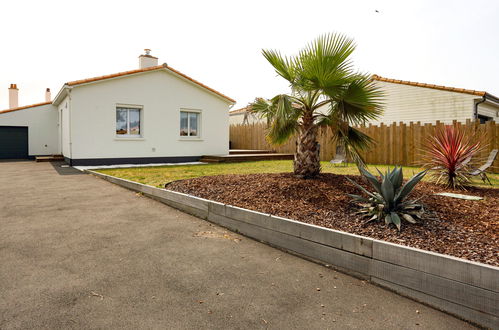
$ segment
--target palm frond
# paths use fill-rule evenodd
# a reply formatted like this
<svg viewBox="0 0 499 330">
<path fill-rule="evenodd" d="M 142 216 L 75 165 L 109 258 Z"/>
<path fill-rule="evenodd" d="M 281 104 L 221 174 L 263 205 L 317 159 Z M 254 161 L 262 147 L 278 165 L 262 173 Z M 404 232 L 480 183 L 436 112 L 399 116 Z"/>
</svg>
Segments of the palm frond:
<svg viewBox="0 0 499 330">
<path fill-rule="evenodd" d="M 262 98 L 256 98 L 253 102 L 249 104 L 247 108 L 248 112 L 252 113 L 256 115 L 260 118 L 264 118 L 268 120 L 267 121 L 269 124 L 273 119 L 275 113 L 272 107 L 272 102 L 266 99 Z"/>
<path fill-rule="evenodd" d="M 296 72 L 293 58 L 283 57 L 278 51 L 272 50 L 262 50 L 263 55 L 274 68 L 277 74 L 287 80 L 293 85 L 296 79 Z"/>
<path fill-rule="evenodd" d="M 383 93 L 367 75 L 357 75 L 348 78 L 350 80 L 345 86 L 345 88 L 335 92 L 331 97 L 336 100 L 333 110 L 339 112 L 339 117 L 353 125 L 361 125 L 370 120 L 375 119 L 382 114 L 383 98 Z"/>
<path fill-rule="evenodd" d="M 370 148 L 374 142 L 372 138 L 355 128 L 344 124 L 344 128 L 334 129 L 332 130 L 333 134 L 333 139 L 338 143 L 344 146 L 347 156 L 351 159 L 360 167 L 365 167 L 365 162 L 362 153 L 366 152 Z"/>
<path fill-rule="evenodd" d="M 303 79 L 307 83 L 303 85 L 307 89 L 335 89 L 341 87 L 344 81 L 344 77 L 348 76 L 352 69 L 352 63 L 349 58 L 356 46 L 353 40 L 341 34 L 335 33 L 331 34 L 326 34 L 319 37 L 306 46 L 298 55 L 300 66 L 300 73 Z"/>
<path fill-rule="evenodd" d="M 257 98 L 250 106 L 250 111 L 257 114 L 266 119 L 270 127 L 267 134 L 267 137 L 272 144 L 281 144 L 283 143 L 296 132 L 299 126 L 299 119 L 301 115 L 300 99 L 286 94 L 280 94 L 270 100 L 266 100 L 262 98 Z"/>
<path fill-rule="evenodd" d="M 297 132 L 299 126 L 297 122 L 293 120 L 289 120 L 285 121 L 277 121 L 272 123 L 268 131 L 267 136 L 267 140 L 271 143 L 277 145 L 283 144 L 292 136 Z"/>
</svg>

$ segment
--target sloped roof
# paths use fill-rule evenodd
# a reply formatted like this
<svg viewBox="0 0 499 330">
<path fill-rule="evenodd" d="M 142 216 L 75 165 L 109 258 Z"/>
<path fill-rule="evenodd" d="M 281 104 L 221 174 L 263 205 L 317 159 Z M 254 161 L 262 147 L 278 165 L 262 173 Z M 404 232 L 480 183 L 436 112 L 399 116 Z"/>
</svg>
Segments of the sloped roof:
<svg viewBox="0 0 499 330">
<path fill-rule="evenodd" d="M 51 102 L 42 102 L 44 103 L 40 103 L 18 107 L 10 109 L 8 109 L 0 111 L 0 114 L 17 111 L 40 106 L 47 105 L 51 104 Z"/>
<path fill-rule="evenodd" d="M 246 107 L 234 110 L 232 110 L 231 109 L 230 114 L 235 114 L 244 113 L 248 111 L 250 107 L 251 106 L 246 106 Z"/>
<path fill-rule="evenodd" d="M 232 110 L 228 113 L 231 114 L 241 114 L 247 112 L 251 110 L 251 105 L 249 105 L 243 108 Z M 300 107 L 297 103 L 293 103 L 292 106 L 296 108 L 300 108 Z"/>
<path fill-rule="evenodd" d="M 106 75 L 100 76 L 84 79 L 67 82 L 65 85 L 69 86 L 73 86 L 100 81 L 108 79 L 130 75 L 151 71 L 166 69 L 200 86 L 224 98 L 232 103 L 236 103 L 235 100 L 219 92 L 196 80 L 165 64 L 162 65 L 140 69 L 128 71 L 120 72 L 113 74 Z"/>
<path fill-rule="evenodd" d="M 104 80 L 113 78 L 123 76 L 139 73 L 150 71 L 159 70 L 164 68 L 166 68 L 162 65 L 158 66 L 150 67 L 142 69 L 132 70 L 106 75 L 99 76 L 83 79 L 68 82 L 64 85 L 70 86 L 74 86 L 82 84 Z"/>
<path fill-rule="evenodd" d="M 383 77 L 375 74 L 371 77 L 374 80 L 392 83 L 399 84 L 421 87 L 434 89 L 447 91 L 463 93 L 480 96 L 485 96 L 487 93 L 484 91 L 479 91 L 467 89 L 451 87 L 444 86 L 424 83 L 392 79 Z"/>
</svg>

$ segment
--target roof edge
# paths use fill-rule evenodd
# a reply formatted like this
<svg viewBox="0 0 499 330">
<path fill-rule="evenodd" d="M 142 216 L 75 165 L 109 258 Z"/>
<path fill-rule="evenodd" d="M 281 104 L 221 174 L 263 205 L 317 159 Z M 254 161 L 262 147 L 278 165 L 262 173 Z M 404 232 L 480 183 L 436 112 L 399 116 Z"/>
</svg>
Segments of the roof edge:
<svg viewBox="0 0 499 330">
<path fill-rule="evenodd" d="M 235 114 L 242 114 L 248 111 L 250 107 L 250 105 L 247 106 L 242 108 L 241 108 L 233 110 L 232 109 L 229 113 L 230 115 Z"/>
<path fill-rule="evenodd" d="M 57 106 L 61 103 L 65 96 L 67 96 L 67 90 L 69 87 L 65 84 L 64 84 L 55 97 L 52 102 L 55 106 Z"/>
<path fill-rule="evenodd" d="M 163 65 L 155 66 L 142 69 L 140 69 L 125 71 L 112 74 L 105 75 L 99 76 L 83 79 L 67 82 L 64 84 L 67 86 L 75 86 L 93 82 L 109 79 L 117 77 L 125 76 L 138 73 L 142 73 L 152 71 L 159 70 L 167 67 L 164 64 Z"/>
<path fill-rule="evenodd" d="M 30 105 L 19 107 L 14 108 L 10 109 L 2 110 L 1 109 L 0 114 L 12 112 L 16 111 L 23 110 L 36 107 L 52 104 L 52 102 L 44 102 L 42 103 L 38 103 Z"/>
<path fill-rule="evenodd" d="M 235 100 L 219 92 L 196 80 L 169 66 L 165 64 L 164 64 L 166 69 L 167 69 L 172 72 L 198 85 L 227 100 L 232 104 L 235 104 L 236 102 Z"/>
<path fill-rule="evenodd" d="M 106 75 L 100 76 L 84 79 L 67 82 L 63 87 L 75 87 L 77 86 L 109 79 L 148 72 L 165 69 L 213 93 L 223 98 L 233 104 L 237 103 L 235 100 L 196 80 L 171 67 L 164 63 L 164 64 L 157 66 L 140 69 L 133 70 L 120 72 L 113 74 Z"/>
<path fill-rule="evenodd" d="M 499 104 L 499 97 L 496 96 L 489 93 L 486 93 L 484 96 L 485 98 L 494 102 L 495 103 Z"/>
<path fill-rule="evenodd" d="M 374 80 L 392 83 L 399 84 L 407 85 L 417 87 L 429 88 L 434 89 L 447 91 L 454 92 L 463 93 L 472 95 L 483 96 L 489 94 L 484 91 L 480 91 L 461 88 L 450 87 L 446 86 L 438 85 L 423 83 L 408 81 L 394 79 L 382 77 L 378 75 L 374 74 L 370 77 Z"/>
</svg>

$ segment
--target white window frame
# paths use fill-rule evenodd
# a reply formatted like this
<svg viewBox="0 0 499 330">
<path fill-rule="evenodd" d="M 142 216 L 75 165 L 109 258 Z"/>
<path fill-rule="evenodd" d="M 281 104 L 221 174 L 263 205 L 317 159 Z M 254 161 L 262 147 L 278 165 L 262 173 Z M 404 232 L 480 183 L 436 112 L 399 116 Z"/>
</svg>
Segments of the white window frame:
<svg viewBox="0 0 499 330">
<path fill-rule="evenodd" d="M 143 139 L 143 135 L 144 135 L 143 131 L 144 127 L 143 120 L 144 115 L 143 114 L 144 107 L 142 105 L 128 104 L 116 104 L 114 109 L 114 113 L 115 123 L 114 122 L 115 130 L 115 137 L 118 139 Z M 140 126 L 139 131 L 140 129 L 140 134 L 136 135 L 132 134 L 117 134 L 116 131 L 116 115 L 118 108 L 122 108 L 133 109 L 139 110 Z M 127 115 L 127 132 L 130 132 L 130 126 L 129 115 Z"/>
<path fill-rule="evenodd" d="M 179 127 L 179 138 L 182 140 L 201 140 L 202 132 L 202 110 L 198 109 L 191 109 L 181 108 L 179 112 L 179 121 L 178 119 Z M 189 113 L 194 113 L 198 114 L 198 118 L 197 122 L 198 128 L 198 134 L 195 136 L 189 136 L 191 135 L 184 136 L 180 135 L 180 122 L 181 114 L 182 112 Z M 188 115 L 187 128 L 188 134 L 190 134 L 190 118 Z"/>
</svg>

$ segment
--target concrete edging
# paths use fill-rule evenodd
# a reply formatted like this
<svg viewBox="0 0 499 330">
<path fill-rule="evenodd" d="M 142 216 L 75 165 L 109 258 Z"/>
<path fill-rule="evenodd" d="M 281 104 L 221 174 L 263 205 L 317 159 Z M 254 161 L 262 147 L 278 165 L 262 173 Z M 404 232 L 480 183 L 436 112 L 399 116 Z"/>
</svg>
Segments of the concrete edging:
<svg viewBox="0 0 499 330">
<path fill-rule="evenodd" d="M 373 239 L 266 214 L 220 203 L 185 194 L 158 188 L 88 170 L 87 172 L 131 190 L 136 191 L 185 212 L 217 224 L 249 237 L 315 260 L 332 265 L 340 270 L 371 281 L 376 284 L 464 319 L 485 327 L 495 328 L 499 326 L 499 267 L 492 266 L 431 252 Z"/>
</svg>

